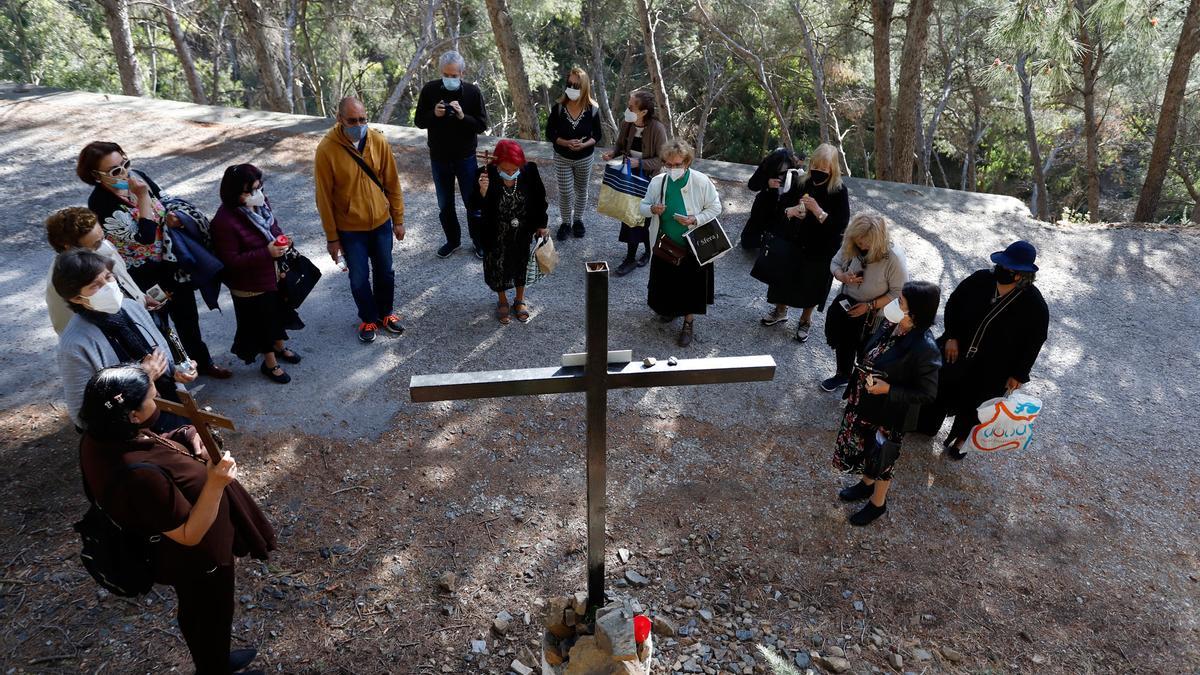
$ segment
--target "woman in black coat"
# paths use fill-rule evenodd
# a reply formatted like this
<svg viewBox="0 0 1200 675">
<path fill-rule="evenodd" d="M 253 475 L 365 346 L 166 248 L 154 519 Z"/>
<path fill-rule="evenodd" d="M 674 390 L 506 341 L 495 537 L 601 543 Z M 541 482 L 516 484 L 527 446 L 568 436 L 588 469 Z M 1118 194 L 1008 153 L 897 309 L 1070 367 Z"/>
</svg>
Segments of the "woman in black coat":
<svg viewBox="0 0 1200 675">
<path fill-rule="evenodd" d="M 834 467 L 844 472 L 862 475 L 859 482 L 838 492 L 840 499 L 849 502 L 870 499 L 865 506 L 849 518 L 852 525 L 865 526 L 886 512 L 886 499 L 905 432 L 915 428 L 921 405 L 935 401 L 941 357 L 930 330 L 935 319 L 940 298 L 939 287 L 928 282 L 913 281 L 905 284 L 899 297 L 883 309 L 885 319 L 868 342 L 863 360 L 856 368 L 845 395 L 846 405 L 835 444 Z"/>
<path fill-rule="evenodd" d="M 931 435 L 937 434 L 946 414 L 954 415 L 954 423 L 944 442 L 947 456 L 956 460 L 963 458 L 962 446 L 978 421 L 976 408 L 986 400 L 1003 396 L 1029 382 L 1031 370 L 1048 335 L 1048 307 L 1041 293 L 1034 285 L 1036 248 L 1028 242 L 1018 240 L 1004 250 L 990 255 L 995 268 L 977 271 L 961 282 L 948 299 L 944 315 L 945 331 L 938 341 L 946 357 L 940 377 L 937 403 L 922 414 L 920 430 Z"/>
<path fill-rule="evenodd" d="M 811 319 L 814 309 L 824 309 L 832 283 L 829 261 L 838 251 L 850 217 L 848 191 L 841 179 L 837 148 L 829 144 L 821 144 L 814 152 L 808 173 L 801 179 L 788 186 L 781 187 L 778 216 L 772 220 L 772 239 L 787 240 L 792 263 L 789 267 L 791 274 L 786 280 L 768 285 L 767 301 L 775 306 L 759 321 L 766 327 L 786 322 L 788 307 L 802 308 L 802 314 L 795 331 L 795 339 L 800 342 L 807 341 L 811 328 Z"/>
<path fill-rule="evenodd" d="M 762 160 L 748 182 L 747 186 L 749 190 L 756 193 L 747 221 L 743 228 L 739 243 L 745 249 L 755 249 L 760 246 L 765 235 L 771 231 L 773 225 L 782 215 L 782 196 L 781 189 L 788 171 L 802 169 L 804 157 L 782 147 L 774 150 Z"/>
<path fill-rule="evenodd" d="M 481 214 L 478 228 L 479 242 L 484 251 L 484 278 L 489 287 L 498 294 L 497 317 L 501 324 L 510 323 L 510 307 L 506 291 L 516 288 L 511 308 L 520 323 L 528 322 L 530 316 L 525 299 L 525 280 L 534 234 L 540 238 L 548 236 L 548 210 L 545 189 L 535 163 L 526 161 L 522 148 L 515 141 L 503 140 L 496 145 L 493 162 L 479 170 L 478 191 L 473 194 L 473 209 Z"/>
</svg>

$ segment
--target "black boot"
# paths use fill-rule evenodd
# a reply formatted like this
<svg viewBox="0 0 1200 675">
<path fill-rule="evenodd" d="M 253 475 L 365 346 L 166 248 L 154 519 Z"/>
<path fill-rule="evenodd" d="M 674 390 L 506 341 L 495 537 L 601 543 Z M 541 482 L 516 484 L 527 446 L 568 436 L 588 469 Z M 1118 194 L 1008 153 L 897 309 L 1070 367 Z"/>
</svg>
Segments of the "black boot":
<svg viewBox="0 0 1200 675">
<path fill-rule="evenodd" d="M 557 232 L 557 240 L 562 241 L 566 240 L 570 235 L 571 230 L 569 225 L 563 222 L 560 226 Z"/>
<path fill-rule="evenodd" d="M 943 443 L 944 453 L 950 460 L 959 461 L 966 457 L 966 453 L 962 451 L 961 446 L 965 441 L 959 441 L 949 435 Z"/>
<path fill-rule="evenodd" d="M 575 220 L 572 225 L 572 235 L 576 238 L 581 238 L 585 236 L 586 230 L 584 224 L 582 220 Z"/>
<path fill-rule="evenodd" d="M 866 484 L 861 480 L 854 485 L 843 488 L 838 494 L 839 498 L 843 501 L 848 502 L 856 502 L 868 498 L 873 494 L 874 486 Z"/>
<path fill-rule="evenodd" d="M 618 266 L 615 272 L 616 276 L 621 277 L 626 275 L 636 268 L 637 264 L 635 258 L 627 258 Z"/>
<path fill-rule="evenodd" d="M 866 505 L 860 510 L 849 517 L 850 523 L 855 526 L 864 526 L 869 524 L 887 511 L 886 501 L 882 506 L 875 506 L 872 502 L 868 501 Z"/>
</svg>

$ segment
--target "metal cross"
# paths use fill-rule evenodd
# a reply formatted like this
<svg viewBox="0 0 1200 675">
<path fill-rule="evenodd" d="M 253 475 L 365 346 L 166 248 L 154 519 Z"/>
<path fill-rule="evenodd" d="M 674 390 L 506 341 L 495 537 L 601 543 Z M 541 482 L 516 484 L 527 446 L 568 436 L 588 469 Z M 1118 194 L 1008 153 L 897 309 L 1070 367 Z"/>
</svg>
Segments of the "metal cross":
<svg viewBox="0 0 1200 675">
<path fill-rule="evenodd" d="M 234 422 L 226 417 L 209 412 L 199 407 L 190 393 L 185 389 L 180 388 L 176 392 L 183 405 L 160 398 L 155 398 L 158 409 L 189 419 L 194 425 L 214 465 L 220 462 L 222 458 L 221 449 L 209 427 L 214 426 L 230 430 L 235 430 Z"/>
<path fill-rule="evenodd" d="M 772 380 L 777 365 L 770 355 L 679 360 L 673 365 L 666 361 L 645 365 L 608 351 L 608 264 L 604 262 L 585 263 L 587 283 L 586 356 L 585 365 L 412 376 L 410 383 L 411 401 L 420 402 L 586 392 L 587 454 L 588 613 L 604 605 L 604 558 L 606 503 L 606 445 L 607 391 L 613 389 L 728 383 Z"/>
</svg>

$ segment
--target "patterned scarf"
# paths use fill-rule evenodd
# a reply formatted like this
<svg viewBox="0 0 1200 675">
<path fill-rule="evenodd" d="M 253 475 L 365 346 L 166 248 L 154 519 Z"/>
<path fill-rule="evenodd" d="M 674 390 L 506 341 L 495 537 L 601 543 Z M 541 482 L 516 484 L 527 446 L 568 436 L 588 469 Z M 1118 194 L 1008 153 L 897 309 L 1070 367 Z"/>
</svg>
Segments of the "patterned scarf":
<svg viewBox="0 0 1200 675">
<path fill-rule="evenodd" d="M 265 203 L 256 209 L 245 206 L 238 207 L 240 211 L 247 216 L 251 223 L 267 238 L 268 242 L 273 242 L 276 238 L 271 230 L 271 226 L 275 224 L 275 219 L 269 204 Z"/>
</svg>

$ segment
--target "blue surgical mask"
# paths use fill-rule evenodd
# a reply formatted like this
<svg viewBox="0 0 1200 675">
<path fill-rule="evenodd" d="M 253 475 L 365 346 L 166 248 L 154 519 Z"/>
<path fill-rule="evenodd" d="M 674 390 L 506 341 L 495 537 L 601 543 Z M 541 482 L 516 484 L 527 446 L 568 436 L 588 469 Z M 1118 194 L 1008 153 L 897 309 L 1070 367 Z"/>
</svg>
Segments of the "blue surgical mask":
<svg viewBox="0 0 1200 675">
<path fill-rule="evenodd" d="M 515 181 L 520 175 L 522 171 L 518 170 L 512 174 L 509 174 L 501 170 L 497 169 L 499 176 L 503 179 L 507 181 Z"/>
<path fill-rule="evenodd" d="M 450 91 L 455 91 L 459 89 L 461 85 L 461 78 L 453 77 L 443 77 L 442 80 L 444 88 Z"/>
<path fill-rule="evenodd" d="M 123 179 L 114 183 L 112 187 L 117 190 L 129 190 L 129 183 L 127 179 Z"/>
<path fill-rule="evenodd" d="M 345 126 L 344 129 L 347 136 L 350 140 L 356 144 L 360 142 L 367 132 L 368 126 L 364 124 L 359 126 Z"/>
</svg>

